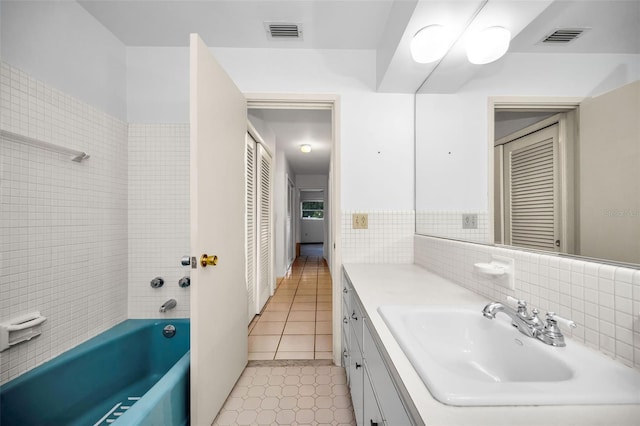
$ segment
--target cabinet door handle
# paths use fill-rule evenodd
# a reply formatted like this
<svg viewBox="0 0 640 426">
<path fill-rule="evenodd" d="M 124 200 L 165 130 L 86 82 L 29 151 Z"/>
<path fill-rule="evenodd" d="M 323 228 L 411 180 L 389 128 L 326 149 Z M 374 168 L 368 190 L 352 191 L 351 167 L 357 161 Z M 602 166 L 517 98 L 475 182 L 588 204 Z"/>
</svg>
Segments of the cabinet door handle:
<svg viewBox="0 0 640 426">
<path fill-rule="evenodd" d="M 348 289 L 346 287 L 344 288 L 343 289 L 343 293 L 346 293 L 344 294 L 348 293 Z"/>
<path fill-rule="evenodd" d="M 355 368 L 357 369 L 362 367 L 362 364 L 360 364 L 356 362 L 355 364 Z"/>
<path fill-rule="evenodd" d="M 343 319 L 343 323 L 347 324 L 348 323 L 348 319 L 346 315 Z"/>
<path fill-rule="evenodd" d="M 358 318 L 355 313 L 355 311 L 354 311 L 351 317 L 352 318 L 355 320 L 358 320 Z"/>
<path fill-rule="evenodd" d="M 346 349 L 343 351 L 343 355 L 346 359 L 348 357 L 348 353 Z"/>
</svg>

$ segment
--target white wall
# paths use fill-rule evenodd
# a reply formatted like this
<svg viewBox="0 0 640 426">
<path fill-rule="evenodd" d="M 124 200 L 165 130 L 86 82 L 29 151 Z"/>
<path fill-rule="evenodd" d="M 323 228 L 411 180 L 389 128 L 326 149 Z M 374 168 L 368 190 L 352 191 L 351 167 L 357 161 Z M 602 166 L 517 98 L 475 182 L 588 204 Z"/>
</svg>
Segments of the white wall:
<svg viewBox="0 0 640 426">
<path fill-rule="evenodd" d="M 242 91 L 248 93 L 336 93 L 340 95 L 341 109 L 340 130 L 342 163 L 341 194 L 342 209 L 413 209 L 413 95 L 375 93 L 375 51 L 212 48 L 213 53 Z M 156 122 L 161 121 L 178 122 L 188 120 L 187 101 L 188 52 L 186 48 L 146 48 L 127 48 L 129 99 L 128 117 L 130 122 Z M 158 99 L 158 103 L 150 103 L 145 99 Z"/>
<path fill-rule="evenodd" d="M 32 2 L 3 0 L 0 4 L 0 55 L 4 61 L 13 65 L 37 79 L 108 113 L 122 120 L 126 120 L 126 95 L 127 85 L 125 46 L 82 7 L 74 1 L 44 1 Z"/>
<path fill-rule="evenodd" d="M 4 140 L 0 145 L 2 177 L 0 182 L 0 257 L 3 263 L 0 272 L 0 323 L 30 312 L 39 311 L 47 318 L 40 336 L 28 342 L 20 344 L 0 354 L 0 384 L 15 377 L 75 346 L 127 318 L 127 124 L 82 101 L 33 78 L 15 67 L 2 62 L 0 77 L 0 122 L 2 129 L 65 147 L 86 151 L 91 157 L 81 163 L 72 162 L 69 155 Z"/>
<path fill-rule="evenodd" d="M 305 243 L 324 243 L 325 227 L 324 220 L 307 220 L 301 219 L 300 221 L 301 235 L 300 242 L 304 244 Z"/>
<path fill-rule="evenodd" d="M 287 179 L 290 179 L 295 185 L 295 177 L 287 160 L 284 150 L 276 151 L 274 187 L 275 209 L 275 273 L 277 277 L 283 277 L 290 266 L 287 252 L 287 237 L 286 233 L 287 219 L 287 198 L 288 184 Z M 291 232 L 295 234 L 295 222 Z"/>
<path fill-rule="evenodd" d="M 127 120 L 132 123 L 189 123 L 189 49 L 182 47 L 160 47 L 150 48 L 126 47 L 127 67 L 127 103 L 128 109 Z"/>
<path fill-rule="evenodd" d="M 486 211 L 488 207 L 487 171 L 488 157 L 488 96 L 548 96 L 581 97 L 594 96 L 640 78 L 640 55 L 592 54 L 557 55 L 553 54 L 507 54 L 503 59 L 483 67 L 478 75 L 454 94 L 421 94 L 417 96 L 416 130 L 417 134 L 416 166 L 416 210 L 472 210 Z"/>
</svg>

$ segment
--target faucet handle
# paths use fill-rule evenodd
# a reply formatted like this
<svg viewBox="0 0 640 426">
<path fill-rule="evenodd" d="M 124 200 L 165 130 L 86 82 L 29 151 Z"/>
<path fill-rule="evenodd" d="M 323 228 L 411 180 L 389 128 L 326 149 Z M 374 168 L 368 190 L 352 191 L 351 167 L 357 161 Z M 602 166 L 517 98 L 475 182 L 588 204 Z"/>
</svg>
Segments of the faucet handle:
<svg viewBox="0 0 640 426">
<path fill-rule="evenodd" d="M 547 322 L 551 321 L 551 325 L 556 324 L 554 323 L 559 323 L 567 327 L 568 328 L 575 328 L 577 327 L 576 323 L 572 321 L 557 315 L 553 312 L 547 312 L 546 316 Z"/>
<path fill-rule="evenodd" d="M 513 297 L 507 295 L 506 299 L 509 305 L 510 305 L 514 308 L 516 308 L 518 312 L 523 313 L 521 312 L 526 312 L 527 307 L 527 303 L 525 300 L 517 299 Z"/>
<path fill-rule="evenodd" d="M 526 305 L 526 302 L 523 301 L 510 296 L 506 296 L 506 300 L 508 304 L 515 308 L 516 307 L 523 303 Z"/>
</svg>

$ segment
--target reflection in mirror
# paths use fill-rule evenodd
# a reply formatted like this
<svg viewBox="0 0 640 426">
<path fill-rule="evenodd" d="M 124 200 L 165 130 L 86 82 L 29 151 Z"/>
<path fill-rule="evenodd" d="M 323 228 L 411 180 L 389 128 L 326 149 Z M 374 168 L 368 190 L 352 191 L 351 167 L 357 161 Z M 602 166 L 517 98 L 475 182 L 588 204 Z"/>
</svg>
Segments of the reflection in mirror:
<svg viewBox="0 0 640 426">
<path fill-rule="evenodd" d="M 638 120 L 640 116 L 640 82 L 636 82 L 584 101 L 574 109 L 540 120 L 548 111 L 516 111 L 495 109 L 494 178 L 494 234 L 496 243 L 631 263 L 640 263 L 640 136 Z"/>
<path fill-rule="evenodd" d="M 435 83 L 447 77 L 437 74 L 447 68 L 447 63 L 437 69 L 416 94 L 415 172 L 416 180 L 416 233 L 488 244 L 494 243 L 640 265 L 640 44 L 637 40 L 615 48 L 592 36 L 603 29 L 603 20 L 587 9 L 603 6 L 602 2 L 554 2 L 550 8 L 512 40 L 512 49 L 499 61 L 475 68 L 448 87 L 438 87 Z M 593 16 L 592 29 L 571 47 L 545 47 L 537 44 L 549 25 L 559 27 L 575 13 L 558 14 L 559 8 L 580 8 L 584 16 Z M 623 7 L 638 7 L 628 2 L 605 4 L 612 16 L 610 32 L 621 36 L 628 14 Z M 540 170 L 547 170 L 547 189 L 537 188 L 538 182 L 521 178 L 545 179 Z M 539 161 L 551 159 L 547 166 L 528 162 L 532 154 Z M 533 137 L 527 136 L 538 131 L 547 132 Z"/>
</svg>

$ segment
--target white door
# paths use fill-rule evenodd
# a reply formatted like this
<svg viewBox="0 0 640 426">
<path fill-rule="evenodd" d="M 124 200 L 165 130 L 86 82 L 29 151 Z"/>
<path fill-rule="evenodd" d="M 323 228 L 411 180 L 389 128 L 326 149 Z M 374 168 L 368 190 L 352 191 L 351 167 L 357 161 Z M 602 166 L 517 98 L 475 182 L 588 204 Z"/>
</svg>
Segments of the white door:
<svg viewBox="0 0 640 426">
<path fill-rule="evenodd" d="M 256 272 L 257 268 L 256 253 L 256 143 L 252 136 L 247 132 L 246 135 L 246 235 L 246 276 L 247 288 L 248 324 L 252 321 L 256 314 L 261 312 L 257 307 L 257 283 Z"/>
<path fill-rule="evenodd" d="M 558 123 L 504 144 L 504 190 L 505 244 L 554 251 L 562 251 L 560 211 L 560 201 L 558 147 Z"/>
<path fill-rule="evenodd" d="M 272 158 L 266 150 L 261 144 L 257 144 L 257 170 L 256 174 L 257 204 L 257 291 L 257 312 L 260 312 L 275 289 L 272 271 L 272 266 L 273 262 L 272 257 L 273 253 L 272 242 L 272 178 Z"/>
<path fill-rule="evenodd" d="M 190 35 L 190 57 L 191 203 L 191 254 L 199 259 L 202 254 L 218 255 L 217 266 L 199 266 L 191 271 L 191 420 L 192 425 L 207 425 L 211 424 L 247 363 L 247 306 L 245 276 L 245 136 L 247 129 L 246 101 L 243 95 L 213 57 L 207 47 L 196 33 Z"/>
<path fill-rule="evenodd" d="M 577 254 L 584 256 L 611 259 L 632 263 L 640 263 L 640 147 L 640 80 L 580 103 L 580 138 L 578 187 L 580 192 L 579 199 L 579 249 Z"/>
<path fill-rule="evenodd" d="M 294 184 L 287 176 L 287 207 L 286 230 L 287 252 L 287 269 L 290 267 L 295 259 L 295 252 L 294 223 L 295 216 L 294 213 L 295 206 L 294 205 L 295 201 Z"/>
</svg>

